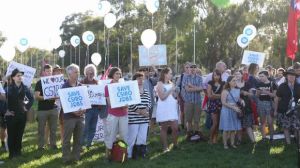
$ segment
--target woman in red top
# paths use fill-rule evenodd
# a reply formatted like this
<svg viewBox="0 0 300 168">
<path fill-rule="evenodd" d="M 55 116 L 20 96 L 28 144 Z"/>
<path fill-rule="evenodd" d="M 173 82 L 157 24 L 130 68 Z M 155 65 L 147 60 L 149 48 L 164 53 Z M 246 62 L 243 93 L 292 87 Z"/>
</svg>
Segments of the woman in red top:
<svg viewBox="0 0 300 168">
<path fill-rule="evenodd" d="M 108 115 L 106 120 L 105 129 L 105 139 L 104 139 L 106 147 L 106 155 L 109 160 L 111 160 L 111 150 L 114 142 L 116 138 L 117 133 L 119 133 L 120 137 L 127 143 L 128 125 L 128 108 L 127 106 L 115 108 L 111 108 L 110 100 L 109 95 L 108 86 L 105 86 L 105 94 L 107 105 L 107 109 Z M 118 83 L 120 78 L 121 78 L 122 74 L 120 69 L 116 67 L 112 67 L 110 71 L 108 76 L 111 80 L 112 79 L 111 83 Z"/>
</svg>

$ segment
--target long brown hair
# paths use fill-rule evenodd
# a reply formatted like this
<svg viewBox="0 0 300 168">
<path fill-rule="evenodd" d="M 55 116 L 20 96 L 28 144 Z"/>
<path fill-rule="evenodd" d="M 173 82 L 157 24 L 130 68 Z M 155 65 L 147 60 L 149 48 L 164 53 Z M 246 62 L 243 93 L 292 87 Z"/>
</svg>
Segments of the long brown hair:
<svg viewBox="0 0 300 168">
<path fill-rule="evenodd" d="M 255 74 L 254 74 L 258 66 L 259 65 L 255 63 L 251 63 L 249 66 L 248 71 L 248 73 L 252 75 L 257 75 Z"/>
<path fill-rule="evenodd" d="M 222 81 L 222 75 L 221 71 L 220 71 L 217 69 L 215 69 L 212 74 L 212 83 L 215 84 L 215 79 L 214 81 L 215 74 L 218 76 L 220 76 L 219 81 L 218 81 L 221 85 Z"/>
<path fill-rule="evenodd" d="M 163 69 L 162 70 L 159 78 L 159 82 L 160 81 L 164 83 L 165 82 L 165 78 L 166 74 L 167 74 L 172 70 L 168 67 L 167 67 Z"/>
<path fill-rule="evenodd" d="M 236 77 L 232 75 L 228 77 L 223 89 L 226 90 L 230 91 L 231 87 L 230 89 L 230 84 L 229 83 Z"/>
</svg>

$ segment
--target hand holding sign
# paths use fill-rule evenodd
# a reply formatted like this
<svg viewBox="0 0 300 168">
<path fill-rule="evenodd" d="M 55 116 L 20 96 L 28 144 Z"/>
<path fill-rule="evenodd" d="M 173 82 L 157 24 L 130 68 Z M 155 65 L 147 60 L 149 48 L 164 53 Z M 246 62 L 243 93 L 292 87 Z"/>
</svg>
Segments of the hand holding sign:
<svg viewBox="0 0 300 168">
<path fill-rule="evenodd" d="M 60 98 L 64 112 L 65 113 L 76 112 L 79 114 L 84 112 L 81 111 L 87 109 L 91 108 L 91 105 L 88 96 L 87 86 L 80 86 L 78 87 L 73 87 L 69 88 L 59 89 L 58 93 L 59 93 Z M 79 112 L 80 111 L 82 112 Z"/>
<path fill-rule="evenodd" d="M 131 81 L 127 82 L 117 83 L 109 84 L 108 86 L 109 96 L 112 109 L 113 108 L 122 107 L 126 108 L 129 106 L 127 105 L 137 104 L 141 102 L 137 81 Z"/>
</svg>

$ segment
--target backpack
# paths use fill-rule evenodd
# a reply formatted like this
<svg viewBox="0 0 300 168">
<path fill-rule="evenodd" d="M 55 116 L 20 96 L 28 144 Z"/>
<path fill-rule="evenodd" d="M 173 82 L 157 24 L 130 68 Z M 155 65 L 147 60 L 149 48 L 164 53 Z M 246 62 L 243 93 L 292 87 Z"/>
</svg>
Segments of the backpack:
<svg viewBox="0 0 300 168">
<path fill-rule="evenodd" d="M 114 142 L 113 145 L 111 153 L 112 161 L 119 162 L 123 163 L 124 162 L 127 160 L 127 149 L 128 145 L 122 140 L 118 140 Z"/>
</svg>

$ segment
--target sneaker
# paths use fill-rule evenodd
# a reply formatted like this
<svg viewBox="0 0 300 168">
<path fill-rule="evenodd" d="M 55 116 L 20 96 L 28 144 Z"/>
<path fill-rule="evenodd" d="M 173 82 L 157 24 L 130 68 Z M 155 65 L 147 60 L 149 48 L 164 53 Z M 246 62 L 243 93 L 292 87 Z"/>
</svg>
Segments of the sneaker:
<svg viewBox="0 0 300 168">
<path fill-rule="evenodd" d="M 199 141 L 200 140 L 200 136 L 197 134 L 194 135 L 190 137 L 190 141 Z"/>
</svg>

